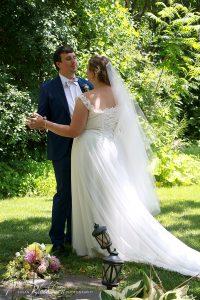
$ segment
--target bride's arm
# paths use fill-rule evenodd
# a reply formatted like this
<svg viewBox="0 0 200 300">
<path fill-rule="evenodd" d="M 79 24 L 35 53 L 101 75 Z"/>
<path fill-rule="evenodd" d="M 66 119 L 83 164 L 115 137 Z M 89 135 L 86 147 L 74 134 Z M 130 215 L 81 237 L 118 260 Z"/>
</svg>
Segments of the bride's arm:
<svg viewBox="0 0 200 300">
<path fill-rule="evenodd" d="M 43 119 L 43 117 L 36 113 L 34 118 L 29 118 L 27 122 L 27 125 L 31 128 L 35 128 L 40 127 L 48 130 L 58 135 L 65 137 L 69 137 L 74 138 L 80 135 L 83 131 L 85 129 L 88 117 L 88 111 L 84 104 L 79 100 L 77 100 L 76 103 L 74 111 L 70 125 L 64 125 L 56 123 Z"/>
</svg>

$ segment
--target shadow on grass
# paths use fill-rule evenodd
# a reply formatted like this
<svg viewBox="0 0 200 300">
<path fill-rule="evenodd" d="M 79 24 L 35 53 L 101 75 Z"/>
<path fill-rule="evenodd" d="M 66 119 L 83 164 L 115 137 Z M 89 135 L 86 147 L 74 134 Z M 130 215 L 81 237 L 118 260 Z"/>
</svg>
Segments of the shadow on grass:
<svg viewBox="0 0 200 300">
<path fill-rule="evenodd" d="M 168 205 L 164 205 L 162 208 L 161 213 L 158 217 L 159 222 L 162 223 L 165 228 L 172 233 L 176 234 L 180 237 L 182 241 L 186 243 L 191 247 L 199 250 L 199 236 L 198 232 L 200 227 L 200 221 L 199 223 L 200 216 L 198 212 L 200 212 L 200 203 L 194 201 L 190 201 L 186 200 L 187 201 L 176 202 L 173 207 L 171 203 Z M 170 221 L 168 225 L 164 224 L 166 216 L 170 215 Z"/>
<path fill-rule="evenodd" d="M 200 202 L 185 199 L 179 202 L 176 201 L 174 207 L 171 201 L 170 204 L 166 205 L 166 203 L 162 208 L 161 214 L 163 215 L 165 214 L 169 214 L 173 212 L 176 213 L 186 213 L 188 209 L 193 209 L 197 210 L 200 209 Z"/>
<path fill-rule="evenodd" d="M 28 243 L 29 244 L 34 242 L 45 243 L 49 243 L 50 241 L 48 236 L 49 226 L 49 218 L 39 217 L 33 217 L 22 220 L 14 219 L 6 221 L 0 223 L 0 254 L 1 262 L 6 263 L 12 258 L 18 250 L 19 252 L 22 247 L 26 247 Z"/>
<path fill-rule="evenodd" d="M 49 218 L 39 217 L 33 217 L 22 220 L 14 219 L 0 223 L 0 274 L 3 274 L 5 272 L 5 268 L 8 262 L 14 258 L 16 252 L 17 252 L 31 243 L 36 242 L 47 244 L 51 243 L 48 234 L 49 230 L 50 222 Z M 69 248 L 67 251 L 66 255 L 59 257 L 64 267 L 67 274 L 80 274 L 89 276 L 93 277 L 93 276 L 97 277 L 101 276 L 101 269 L 102 259 L 90 259 L 79 257 Z"/>
</svg>

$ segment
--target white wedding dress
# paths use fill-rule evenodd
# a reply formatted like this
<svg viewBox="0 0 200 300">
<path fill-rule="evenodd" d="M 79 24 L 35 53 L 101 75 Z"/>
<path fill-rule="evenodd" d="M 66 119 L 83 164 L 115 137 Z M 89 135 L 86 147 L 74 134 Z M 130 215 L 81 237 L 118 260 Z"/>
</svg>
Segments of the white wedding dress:
<svg viewBox="0 0 200 300">
<path fill-rule="evenodd" d="M 152 215 L 159 212 L 159 204 L 155 202 L 154 211 L 149 211 L 141 200 L 142 194 L 138 192 L 138 187 L 133 183 L 137 181 L 136 175 L 131 181 L 127 171 L 130 166 L 124 164 L 121 158 L 121 149 L 115 134 L 119 118 L 120 105 L 103 110 L 95 110 L 87 98 L 83 94 L 79 98 L 89 110 L 89 116 L 86 128 L 80 136 L 74 139 L 72 153 L 72 217 L 73 247 L 78 255 L 87 255 L 93 257 L 99 253 L 106 254 L 106 251 L 101 250 L 96 240 L 92 235 L 95 223 L 106 226 L 112 241 L 112 247 L 116 248 L 119 254 L 120 258 L 126 261 L 131 261 L 152 264 L 170 270 L 176 271 L 186 275 L 190 275 L 195 276 L 200 274 L 200 253 L 190 248 L 166 230 Z"/>
</svg>

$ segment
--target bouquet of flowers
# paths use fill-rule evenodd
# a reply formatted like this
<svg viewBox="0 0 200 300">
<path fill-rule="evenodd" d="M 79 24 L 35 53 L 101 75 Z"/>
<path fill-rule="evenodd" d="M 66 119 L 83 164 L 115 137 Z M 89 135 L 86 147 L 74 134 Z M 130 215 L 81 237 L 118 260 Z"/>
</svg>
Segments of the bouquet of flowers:
<svg viewBox="0 0 200 300">
<path fill-rule="evenodd" d="M 11 261 L 9 263 L 7 267 L 7 271 L 5 276 L 7 280 L 12 278 L 21 279 L 28 279 L 41 277 L 39 278 L 45 278 L 46 276 L 50 276 L 57 273 L 61 270 L 61 265 L 59 260 L 56 256 L 52 256 L 46 252 L 46 248 L 44 244 L 40 244 L 35 242 L 29 245 L 25 248 L 15 254 L 15 258 Z"/>
</svg>

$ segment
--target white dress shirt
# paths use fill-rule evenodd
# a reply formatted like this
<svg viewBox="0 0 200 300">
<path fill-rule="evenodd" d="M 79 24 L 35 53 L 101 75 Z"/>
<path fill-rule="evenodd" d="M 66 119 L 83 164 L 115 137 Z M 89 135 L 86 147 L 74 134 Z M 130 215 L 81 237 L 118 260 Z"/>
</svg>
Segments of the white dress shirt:
<svg viewBox="0 0 200 300">
<path fill-rule="evenodd" d="M 69 107 L 70 115 L 72 117 L 75 105 L 75 98 L 80 95 L 82 94 L 82 92 L 78 83 L 78 80 L 75 76 L 74 81 L 75 82 L 70 82 L 70 79 L 60 74 L 59 74 L 64 90 L 67 102 Z"/>
</svg>

